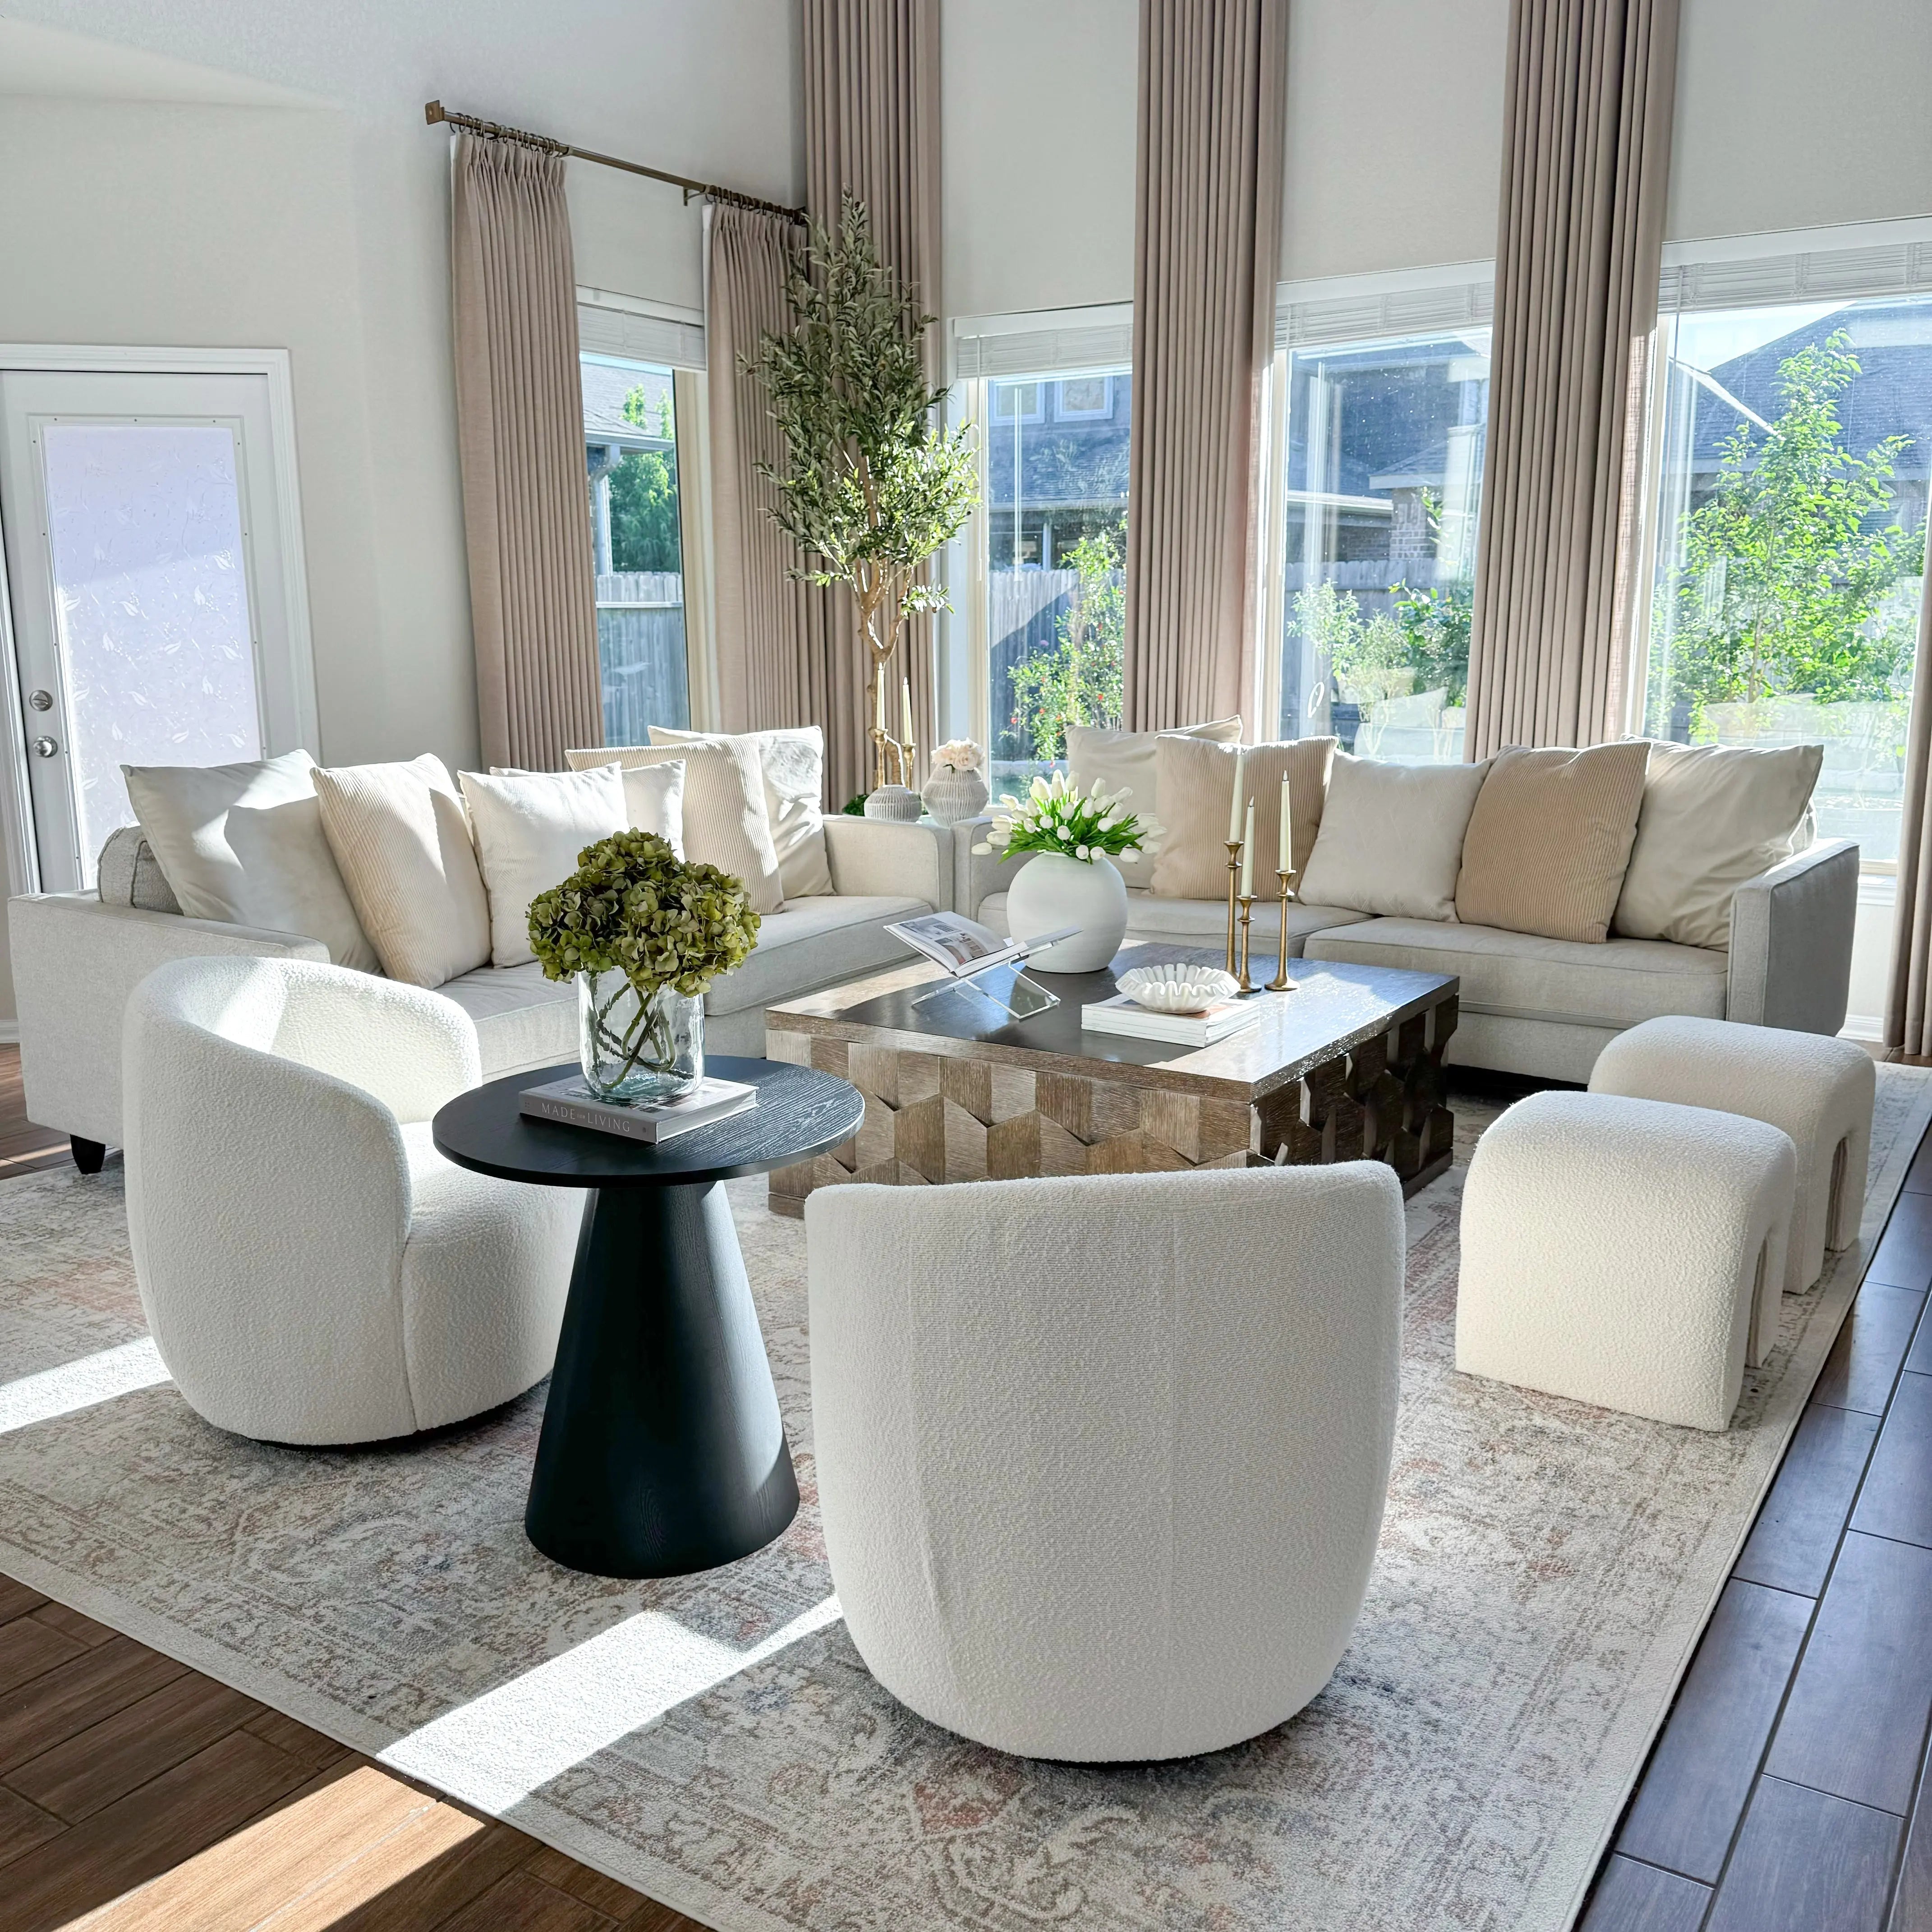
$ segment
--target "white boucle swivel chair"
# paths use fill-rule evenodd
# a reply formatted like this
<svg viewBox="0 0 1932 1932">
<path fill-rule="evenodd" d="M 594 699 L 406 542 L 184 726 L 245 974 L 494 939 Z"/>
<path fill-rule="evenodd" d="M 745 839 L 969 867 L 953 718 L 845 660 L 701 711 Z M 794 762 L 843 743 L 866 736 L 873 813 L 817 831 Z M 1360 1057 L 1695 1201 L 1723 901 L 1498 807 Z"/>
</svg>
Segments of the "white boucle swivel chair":
<svg viewBox="0 0 1932 1932">
<path fill-rule="evenodd" d="M 1862 1046 L 1838 1037 L 1700 1018 L 1674 1016 L 1652 1019 L 1627 1030 L 1604 1048 L 1590 1078 L 1589 1090 L 1714 1109 L 1763 1121 L 1789 1134 L 1797 1152 L 1797 1184 L 1783 1289 L 1802 1293 L 1820 1278 L 1827 1251 L 1848 1247 L 1858 1237 L 1866 1194 L 1876 1082 L 1875 1061 Z"/>
<path fill-rule="evenodd" d="M 142 980 L 127 1006 L 123 1040 L 128 1220 L 146 1319 L 165 1364 L 188 1402 L 210 1423 L 246 1437 L 291 1444 L 346 1444 L 397 1438 L 482 1412 L 524 1391 L 550 1370 L 574 1256 L 582 1202 L 567 1192 L 526 1186 L 456 1168 L 430 1146 L 429 1120 L 442 1103 L 480 1079 L 475 1028 L 460 1007 L 418 988 L 322 963 L 235 956 L 173 961 Z"/>
<path fill-rule="evenodd" d="M 1016 1754 L 1081 1762 L 1159 1760 L 1216 1750 L 1268 1730 L 1301 1710 L 1330 1678 L 1361 1606 L 1382 1516 L 1396 1415 L 1405 1238 L 1400 1186 L 1385 1166 L 1358 1164 L 1018 1180 L 931 1189 L 854 1186 L 816 1190 L 806 1202 L 814 1454 L 826 1552 L 849 1634 L 879 1682 L 922 1717 L 976 1742 Z"/>
</svg>

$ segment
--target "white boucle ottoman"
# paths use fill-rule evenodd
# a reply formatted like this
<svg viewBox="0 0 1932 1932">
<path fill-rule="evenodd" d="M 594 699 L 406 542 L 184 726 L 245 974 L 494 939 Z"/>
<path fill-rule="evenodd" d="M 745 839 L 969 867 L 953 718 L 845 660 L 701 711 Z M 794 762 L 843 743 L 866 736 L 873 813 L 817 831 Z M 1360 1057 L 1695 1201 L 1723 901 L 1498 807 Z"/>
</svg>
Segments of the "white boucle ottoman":
<svg viewBox="0 0 1932 1932">
<path fill-rule="evenodd" d="M 1856 1239 L 1864 1202 L 1875 1091 L 1875 1066 L 1870 1054 L 1856 1043 L 1838 1038 L 1705 1018 L 1675 1017 L 1646 1021 L 1622 1034 L 1601 1052 L 1590 1080 L 1590 1091 L 1670 1102 L 1744 1115 L 1782 1129 L 1795 1143 L 1798 1178 L 1783 1288 L 1798 1293 L 1810 1287 L 1822 1273 L 1826 1250 L 1843 1249 Z"/>
<path fill-rule="evenodd" d="M 1796 1150 L 1783 1130 L 1740 1115 L 1618 1096 L 1549 1091 L 1512 1106 L 1479 1140 L 1464 1184 L 1455 1363 L 1460 1371 L 1671 1424 L 1722 1431 L 1735 1408 L 1758 1310 L 1776 1312 L 1796 1173 Z"/>
</svg>

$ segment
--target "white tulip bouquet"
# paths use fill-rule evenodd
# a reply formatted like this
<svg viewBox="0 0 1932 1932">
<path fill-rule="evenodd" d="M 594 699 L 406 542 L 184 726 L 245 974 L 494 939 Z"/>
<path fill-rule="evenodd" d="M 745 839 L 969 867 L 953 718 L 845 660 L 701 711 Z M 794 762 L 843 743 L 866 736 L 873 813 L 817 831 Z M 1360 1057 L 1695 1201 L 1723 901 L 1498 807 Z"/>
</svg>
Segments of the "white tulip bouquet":
<svg viewBox="0 0 1932 1932">
<path fill-rule="evenodd" d="M 973 848 L 981 856 L 998 849 L 1010 856 L 1029 852 L 1056 854 L 1090 864 L 1102 855 L 1136 858 L 1155 850 L 1164 829 L 1155 821 L 1124 809 L 1123 802 L 1132 795 L 1128 788 L 1110 793 L 1098 779 L 1084 793 L 1063 773 L 1056 772 L 1049 778 L 1036 776 L 1024 797 L 1004 796 L 994 809 L 988 841 Z"/>
</svg>

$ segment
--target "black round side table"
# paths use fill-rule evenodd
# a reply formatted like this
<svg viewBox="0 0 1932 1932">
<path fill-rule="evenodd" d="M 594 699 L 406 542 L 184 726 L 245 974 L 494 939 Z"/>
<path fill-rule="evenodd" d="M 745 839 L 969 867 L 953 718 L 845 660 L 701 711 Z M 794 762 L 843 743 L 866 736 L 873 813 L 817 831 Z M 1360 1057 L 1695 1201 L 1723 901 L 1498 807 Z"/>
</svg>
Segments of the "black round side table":
<svg viewBox="0 0 1932 1932">
<path fill-rule="evenodd" d="M 433 1143 L 452 1162 L 503 1179 L 590 1190 L 525 1515 L 526 1532 L 538 1550 L 568 1568 L 615 1577 L 665 1576 L 710 1568 L 751 1553 L 782 1532 L 798 1508 L 795 1474 L 723 1181 L 827 1152 L 858 1131 L 864 1103 L 854 1087 L 832 1076 L 785 1063 L 711 1056 L 707 1073 L 758 1087 L 758 1106 L 655 1145 L 520 1114 L 520 1093 L 575 1071 L 569 1065 L 506 1077 L 458 1096 L 435 1115 Z"/>
</svg>

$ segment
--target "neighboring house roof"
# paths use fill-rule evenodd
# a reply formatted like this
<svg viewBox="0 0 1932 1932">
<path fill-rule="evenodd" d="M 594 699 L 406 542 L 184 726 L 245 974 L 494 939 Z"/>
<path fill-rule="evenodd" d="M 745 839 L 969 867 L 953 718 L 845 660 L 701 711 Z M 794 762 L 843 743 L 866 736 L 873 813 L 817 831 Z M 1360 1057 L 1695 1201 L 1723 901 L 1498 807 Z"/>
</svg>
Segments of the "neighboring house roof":
<svg viewBox="0 0 1932 1932">
<path fill-rule="evenodd" d="M 586 442 L 589 444 L 631 449 L 670 449 L 674 440 L 656 433 L 672 396 L 672 380 L 669 373 L 586 358 L 580 362 Z M 644 392 L 643 425 L 629 420 L 623 411 L 627 398 L 639 389 Z"/>
</svg>

